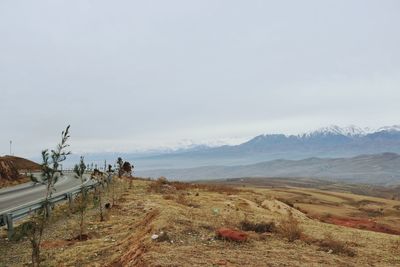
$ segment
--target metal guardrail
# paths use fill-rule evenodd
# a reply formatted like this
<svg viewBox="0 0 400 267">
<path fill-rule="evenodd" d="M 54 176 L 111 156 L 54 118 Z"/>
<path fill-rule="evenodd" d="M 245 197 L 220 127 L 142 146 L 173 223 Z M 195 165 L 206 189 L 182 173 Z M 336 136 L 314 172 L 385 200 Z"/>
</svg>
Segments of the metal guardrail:
<svg viewBox="0 0 400 267">
<path fill-rule="evenodd" d="M 14 209 L 7 210 L 5 213 L 0 214 L 0 227 L 7 226 L 9 239 L 11 238 L 14 232 L 13 227 L 13 222 L 22 218 L 28 216 L 41 209 L 46 208 L 45 205 L 46 202 L 44 198 L 39 200 L 22 205 Z M 58 203 L 68 200 L 71 205 L 73 197 L 81 192 L 83 188 L 89 190 L 93 189 L 99 185 L 97 181 L 96 183 L 91 184 L 83 187 L 75 188 L 70 191 L 58 194 L 50 198 L 47 205 L 51 207 Z M 62 172 L 67 173 L 65 170 Z"/>
</svg>

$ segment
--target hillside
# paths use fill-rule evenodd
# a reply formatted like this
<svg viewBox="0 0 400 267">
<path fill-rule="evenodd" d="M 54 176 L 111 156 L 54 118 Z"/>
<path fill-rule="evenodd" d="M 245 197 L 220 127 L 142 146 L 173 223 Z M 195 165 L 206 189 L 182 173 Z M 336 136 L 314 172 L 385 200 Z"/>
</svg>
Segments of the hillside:
<svg viewBox="0 0 400 267">
<path fill-rule="evenodd" d="M 36 163 L 26 159 L 18 157 L 10 156 L 0 157 L 0 187 L 3 187 L 13 185 L 24 182 L 26 182 L 29 180 L 24 174 L 24 172 L 28 172 L 33 171 L 40 170 L 40 165 Z"/>
<path fill-rule="evenodd" d="M 29 170 L 29 171 L 33 171 L 40 170 L 41 168 L 40 164 L 24 158 L 14 156 L 10 156 L 6 155 L 8 156 L 0 157 L 0 160 L 5 160 L 12 161 L 16 168 L 20 171 Z"/>
<path fill-rule="evenodd" d="M 383 198 L 400 200 L 400 186 L 382 186 L 367 184 L 359 184 L 325 180 L 308 178 L 276 178 L 254 177 L 252 178 L 240 178 L 220 179 L 208 181 L 198 181 L 202 183 L 213 183 L 225 185 L 230 185 L 243 187 L 246 186 L 266 188 L 282 188 L 291 187 L 304 188 L 308 189 L 311 188 L 326 191 L 330 191 L 355 194 Z"/>
<path fill-rule="evenodd" d="M 357 211 L 357 204 L 362 208 L 383 208 L 385 222 L 392 221 L 392 225 L 399 225 L 399 213 L 396 209 L 400 202 L 352 195 L 343 195 L 332 192 L 309 192 L 294 188 L 286 192 L 275 189 L 247 188 L 235 188 L 211 185 L 202 185 L 134 180 L 131 185 L 126 181 L 119 181 L 117 189 L 119 198 L 116 204 L 106 212 L 106 221 L 100 221 L 95 209 L 90 211 L 86 228 L 89 238 L 86 242 L 74 240 L 78 226 L 75 218 L 77 214 L 71 213 L 66 217 L 61 215 L 69 211 L 65 206 L 55 210 L 51 228 L 46 232 L 43 246 L 45 261 L 42 266 L 219 266 L 400 266 L 400 245 L 399 236 L 367 230 L 363 230 L 335 225 L 335 221 L 325 223 L 306 215 L 289 202 L 308 194 L 317 206 L 314 210 L 326 207 L 344 207 L 348 212 Z M 30 261 L 28 241 L 10 242 L 0 239 L 0 261 L 8 266 L 22 266 Z M 215 231 L 226 228 L 242 231 L 242 235 L 248 237 L 245 242 L 237 242 L 218 238 Z M 332 219 L 336 214 L 332 212 Z"/>
<path fill-rule="evenodd" d="M 184 169 L 166 169 L 142 171 L 137 172 L 138 175 L 146 177 L 158 177 L 163 176 L 173 179 L 198 180 L 224 178 L 255 177 L 304 177 L 317 178 L 327 180 L 336 180 L 357 183 L 365 183 L 385 185 L 394 185 L 400 183 L 400 155 L 392 153 L 385 153 L 374 155 L 363 155 L 351 158 L 310 158 L 302 160 L 274 160 L 250 165 L 232 166 L 208 166 Z"/>
</svg>

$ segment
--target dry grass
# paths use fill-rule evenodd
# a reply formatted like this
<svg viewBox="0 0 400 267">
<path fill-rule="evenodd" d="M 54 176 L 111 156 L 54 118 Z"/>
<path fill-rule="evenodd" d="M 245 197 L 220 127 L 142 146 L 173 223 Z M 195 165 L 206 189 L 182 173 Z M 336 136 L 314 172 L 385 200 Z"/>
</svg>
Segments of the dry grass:
<svg viewBox="0 0 400 267">
<path fill-rule="evenodd" d="M 302 238 L 303 234 L 303 228 L 299 225 L 299 221 L 291 216 L 286 217 L 288 218 L 284 218 L 280 220 L 277 226 L 276 230 L 279 235 L 285 238 L 290 242 L 294 242 L 294 241 Z"/>
<path fill-rule="evenodd" d="M 332 234 L 328 233 L 325 236 L 325 238 L 316 242 L 320 248 L 329 253 L 340 254 L 346 255 L 352 257 L 354 257 L 356 254 L 355 250 L 351 248 L 347 242 L 344 242 L 333 238 Z"/>
<path fill-rule="evenodd" d="M 331 223 L 335 223 L 334 218 L 343 218 L 373 220 L 379 227 L 366 227 L 370 230 L 378 231 L 396 234 L 400 232 L 400 225 L 395 218 L 400 218 L 399 201 L 374 197 L 357 195 L 346 193 L 335 192 L 305 188 L 269 188 L 264 191 L 272 196 L 271 197 L 281 201 L 297 209 L 305 214 L 309 217 Z"/>
<path fill-rule="evenodd" d="M 25 176 L 21 175 L 19 179 L 11 180 L 0 179 L 0 188 L 3 188 L 13 186 L 24 183 L 30 182 L 30 178 Z"/>
<path fill-rule="evenodd" d="M 190 203 L 186 196 L 183 194 L 179 194 L 177 198 L 176 197 L 176 201 L 177 203 L 182 205 L 189 206 Z"/>
<path fill-rule="evenodd" d="M 172 193 L 175 191 L 201 190 L 205 191 L 214 192 L 230 195 L 237 194 L 241 192 L 241 190 L 231 186 L 220 185 L 214 184 L 202 184 L 194 183 L 176 182 L 172 182 L 168 181 L 165 177 L 161 177 L 149 185 L 149 192 L 160 193 Z"/>
<path fill-rule="evenodd" d="M 276 226 L 274 222 L 270 222 L 266 223 L 266 222 L 257 223 L 251 222 L 247 220 L 245 220 L 240 223 L 240 229 L 244 231 L 253 231 L 257 233 L 271 233 L 276 231 Z"/>
<path fill-rule="evenodd" d="M 232 194 L 197 187 L 191 184 L 179 185 L 173 193 L 156 193 L 159 184 L 173 184 L 161 182 L 154 188 L 155 181 L 148 181 L 135 179 L 131 188 L 126 180 L 126 188 L 121 185 L 121 192 L 118 205 L 107 210 L 107 220 L 103 222 L 99 220 L 97 209 L 88 210 L 87 234 L 92 238 L 81 242 L 66 240 L 71 238 L 71 228 L 77 227 L 74 214 L 55 221 L 45 238 L 44 255 L 46 259 L 43 266 L 220 266 L 265 266 L 266 262 L 271 266 L 366 266 L 371 265 L 400 266 L 400 255 L 396 250 L 398 237 L 379 233 L 363 231 L 322 223 L 302 217 L 291 218 L 275 209 L 267 209 L 259 204 L 270 199 L 269 190 L 254 189 L 247 191 L 236 189 L 238 193 Z M 29 251 L 24 240 L 15 243 L 7 242 L 2 239 L 0 243 L 0 262 L 8 266 L 21 266 L 29 262 Z M 215 231 L 220 228 L 237 228 L 238 226 L 249 235 L 248 242 L 239 244 L 215 239 Z M 350 258 L 347 249 L 355 250 L 355 255 Z M 326 232 L 332 233 L 335 239 L 324 236 Z M 111 199 L 110 193 L 105 199 L 104 204 Z M 357 246 L 352 244 L 357 234 Z M 198 208 L 193 208 L 190 204 L 197 204 Z M 152 235 L 159 235 L 156 239 L 152 240 Z M 286 209 L 286 205 L 279 206 Z M 273 222 L 276 226 L 273 231 Z"/>
<path fill-rule="evenodd" d="M 392 242 L 392 247 L 391 249 L 393 253 L 400 253 L 400 238 L 397 239 L 393 241 Z"/>
</svg>

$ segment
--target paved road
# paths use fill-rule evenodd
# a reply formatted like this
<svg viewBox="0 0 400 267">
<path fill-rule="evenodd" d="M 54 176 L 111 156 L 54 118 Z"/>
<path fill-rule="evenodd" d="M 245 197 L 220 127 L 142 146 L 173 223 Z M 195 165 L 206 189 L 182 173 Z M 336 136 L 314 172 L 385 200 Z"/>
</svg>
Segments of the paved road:
<svg viewBox="0 0 400 267">
<path fill-rule="evenodd" d="M 43 198 L 45 194 L 45 185 L 28 186 L 32 183 L 27 183 L 26 185 L 22 186 L 11 187 L 6 190 L 2 190 L 0 193 L 0 214 L 23 205 L 36 201 Z M 57 191 L 52 195 L 69 191 L 73 188 L 78 188 L 80 185 L 80 180 L 75 178 L 73 174 L 66 174 L 60 178 L 55 187 Z"/>
</svg>

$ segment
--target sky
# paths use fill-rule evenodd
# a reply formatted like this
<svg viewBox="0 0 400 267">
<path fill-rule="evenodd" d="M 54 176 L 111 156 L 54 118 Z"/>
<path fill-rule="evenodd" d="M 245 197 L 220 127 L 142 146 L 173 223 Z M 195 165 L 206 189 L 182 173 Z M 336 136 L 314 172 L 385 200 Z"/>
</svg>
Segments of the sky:
<svg viewBox="0 0 400 267">
<path fill-rule="evenodd" d="M 13 154 L 29 157 L 40 154 L 41 149 L 55 147 L 65 126 L 71 125 L 71 150 L 78 153 L 111 151 L 122 152 L 181 146 L 192 143 L 235 143 L 263 133 L 298 133 L 333 124 L 343 126 L 351 124 L 367 127 L 400 124 L 400 1 L 396 0 L 272 1 L 200 0 L 163 1 L 43 0 L 32 1 L 0 0 L 0 154 L 9 154 L 9 140 L 13 140 Z"/>
</svg>

